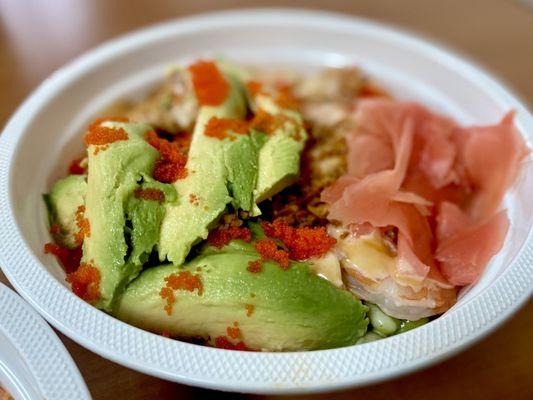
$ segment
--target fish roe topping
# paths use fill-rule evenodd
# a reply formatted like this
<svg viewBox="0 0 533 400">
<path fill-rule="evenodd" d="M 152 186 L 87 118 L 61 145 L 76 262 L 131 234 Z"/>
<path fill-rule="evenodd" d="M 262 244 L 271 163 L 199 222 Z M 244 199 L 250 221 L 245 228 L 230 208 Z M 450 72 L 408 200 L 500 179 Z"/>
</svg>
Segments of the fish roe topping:
<svg viewBox="0 0 533 400">
<path fill-rule="evenodd" d="M 203 106 L 218 106 L 224 102 L 230 90 L 228 83 L 214 62 L 201 60 L 191 65 L 190 65 L 188 69 L 191 75 L 194 89 L 199 104 Z"/>
<path fill-rule="evenodd" d="M 230 226 L 228 227 L 224 227 L 218 228 L 210 232 L 207 240 L 209 244 L 220 249 L 221 248 L 229 244 L 232 240 L 239 239 L 245 242 L 250 243 L 252 235 L 250 230 L 245 227 Z"/>
<path fill-rule="evenodd" d="M 91 303 L 97 301 L 100 297 L 100 286 L 101 276 L 99 271 L 95 266 L 90 263 L 81 263 L 76 271 L 67 274 L 66 281 L 70 283 L 74 294 L 86 301 Z"/>
<path fill-rule="evenodd" d="M 123 128 L 114 128 L 102 126 L 102 123 L 107 122 L 128 122 L 128 118 L 113 117 L 108 118 L 103 118 L 95 120 L 88 128 L 87 132 L 84 138 L 84 143 L 87 147 L 90 145 L 103 146 L 117 141 L 128 140 L 128 136 L 126 132 Z"/>
<path fill-rule="evenodd" d="M 246 82 L 246 88 L 250 94 L 250 95 L 255 97 L 256 96 L 261 93 L 263 88 L 263 84 L 261 82 L 253 80 L 249 80 L 251 81 Z"/>
<path fill-rule="evenodd" d="M 236 134 L 243 135 L 248 134 L 249 123 L 246 121 L 237 119 L 225 118 L 211 117 L 205 126 L 204 132 L 205 136 L 212 137 L 221 140 L 228 138 L 231 140 L 235 140 L 235 139 L 231 132 Z"/>
<path fill-rule="evenodd" d="M 193 206 L 198 207 L 200 204 L 200 197 L 194 193 L 190 193 L 189 196 L 188 200 L 190 204 L 195 205 Z"/>
<path fill-rule="evenodd" d="M 273 223 L 263 222 L 262 227 L 265 233 L 268 237 L 278 239 L 288 248 L 291 259 L 300 260 L 304 260 L 315 257 L 321 257 L 331 249 L 335 244 L 336 240 L 327 234 L 325 227 L 317 227 L 313 228 L 307 227 L 302 227 L 296 228 L 289 225 L 285 220 L 278 218 Z"/>
<path fill-rule="evenodd" d="M 252 349 L 248 348 L 244 342 L 240 341 L 234 344 L 225 336 L 220 336 L 215 339 L 215 347 L 221 349 L 232 350 L 249 351 L 253 351 Z"/>
<path fill-rule="evenodd" d="M 49 234 L 55 235 L 59 234 L 61 230 L 59 225 L 55 223 L 53 224 L 51 224 L 49 232 L 51 233 Z"/>
<path fill-rule="evenodd" d="M 203 296 L 203 285 L 199 274 L 193 274 L 189 271 L 181 271 L 177 274 L 173 273 L 165 278 L 166 286 L 161 289 L 159 296 L 166 300 L 166 304 L 164 308 L 168 315 L 171 315 L 173 310 L 173 305 L 175 302 L 174 290 L 184 290 L 192 292 L 196 290 L 199 296 Z"/>
<path fill-rule="evenodd" d="M 246 313 L 247 317 L 251 317 L 255 309 L 255 306 L 252 304 L 247 304 L 245 305 Z"/>
<path fill-rule="evenodd" d="M 289 255 L 287 251 L 283 249 L 278 248 L 277 244 L 273 240 L 269 239 L 264 239 L 256 242 L 254 244 L 255 249 L 259 252 L 263 261 L 271 260 L 276 262 L 284 269 L 289 269 Z"/>
<path fill-rule="evenodd" d="M 263 264 L 263 260 L 262 259 L 258 259 L 258 260 L 248 262 L 247 270 L 252 273 L 258 273 L 262 271 Z"/>
<path fill-rule="evenodd" d="M 290 122 L 290 118 L 282 114 L 278 114 L 274 115 L 267 112 L 261 109 L 259 109 L 254 116 L 250 123 L 251 128 L 264 133 L 268 135 L 272 135 L 278 130 L 283 128 L 286 122 Z"/>
<path fill-rule="evenodd" d="M 173 309 L 173 305 L 175 302 L 175 298 L 174 293 L 172 289 L 166 286 L 161 289 L 160 293 L 160 297 L 166 301 L 166 303 L 164 307 L 165 312 L 170 316 L 172 313 Z"/>
<path fill-rule="evenodd" d="M 85 205 L 80 205 L 77 209 L 75 217 L 76 225 L 78 228 L 78 232 L 74 236 L 76 243 L 80 246 L 83 242 L 85 237 L 90 237 L 91 233 L 90 228 L 90 224 L 88 219 L 84 217 L 85 209 Z"/>
<path fill-rule="evenodd" d="M 77 247 L 73 249 L 68 248 L 59 246 L 53 243 L 47 243 L 44 247 L 45 254 L 50 254 L 54 255 L 67 274 L 74 272 L 79 267 L 81 260 L 82 255 L 82 251 L 81 246 Z"/>
<path fill-rule="evenodd" d="M 103 145 L 97 146 L 93 152 L 93 156 L 94 155 L 96 156 L 99 152 L 107 150 L 109 148 L 109 144 L 107 144 Z"/>
<path fill-rule="evenodd" d="M 292 87 L 286 84 L 282 84 L 278 86 L 279 92 L 275 100 L 276 104 L 280 107 L 293 110 L 297 110 L 299 106 L 298 100 L 294 96 L 292 93 Z"/>
<path fill-rule="evenodd" d="M 236 320 L 233 325 L 235 326 L 228 326 L 226 330 L 227 332 L 227 336 L 233 339 L 237 339 L 241 337 L 241 332 L 238 326 L 238 322 Z"/>
<path fill-rule="evenodd" d="M 87 168 L 81 165 L 84 159 L 85 158 L 79 158 L 72 161 L 68 169 L 68 173 L 70 174 L 77 175 L 83 175 L 87 172 Z"/>
<path fill-rule="evenodd" d="M 188 153 L 192 139 L 192 133 L 189 131 L 182 131 L 173 136 L 172 144 L 173 142 L 184 154 Z"/>
<path fill-rule="evenodd" d="M 186 167 L 187 157 L 184 153 L 183 145 L 178 142 L 171 142 L 165 139 L 159 137 L 155 131 L 149 131 L 146 135 L 146 141 L 153 147 L 159 151 L 160 155 L 160 159 L 157 160 L 154 167 L 153 178 L 163 183 L 174 183 L 176 180 L 185 178 L 189 175 Z"/>
<path fill-rule="evenodd" d="M 134 197 L 140 199 L 150 201 L 155 201 L 161 203 L 165 202 L 165 196 L 164 192 L 158 189 L 154 188 L 136 188 L 134 191 Z"/>
</svg>

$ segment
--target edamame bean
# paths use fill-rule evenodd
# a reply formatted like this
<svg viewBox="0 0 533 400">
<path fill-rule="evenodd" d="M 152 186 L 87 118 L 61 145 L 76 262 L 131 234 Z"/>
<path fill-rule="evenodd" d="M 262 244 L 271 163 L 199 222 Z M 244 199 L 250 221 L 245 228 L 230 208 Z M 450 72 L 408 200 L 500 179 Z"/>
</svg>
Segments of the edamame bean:
<svg viewBox="0 0 533 400">
<path fill-rule="evenodd" d="M 368 304 L 369 308 L 369 318 L 374 330 L 386 336 L 393 335 L 400 326 L 401 321 L 395 318 L 391 317 L 386 314 L 377 306 L 372 304 Z"/>
<path fill-rule="evenodd" d="M 421 326 L 427 323 L 430 320 L 427 318 L 423 318 L 415 321 L 405 320 L 401 320 L 400 326 L 397 333 L 401 333 L 406 332 L 413 329 Z"/>
<path fill-rule="evenodd" d="M 355 343 L 358 344 L 362 344 L 371 342 L 382 339 L 384 337 L 383 336 L 373 331 L 369 331 L 371 332 L 368 332 L 361 338 Z"/>
</svg>

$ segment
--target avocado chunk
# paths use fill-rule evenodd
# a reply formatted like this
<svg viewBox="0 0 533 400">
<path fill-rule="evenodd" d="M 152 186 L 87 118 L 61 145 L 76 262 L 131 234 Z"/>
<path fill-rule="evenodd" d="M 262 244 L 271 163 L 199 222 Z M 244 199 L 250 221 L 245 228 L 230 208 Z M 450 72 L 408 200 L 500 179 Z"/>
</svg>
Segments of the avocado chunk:
<svg viewBox="0 0 533 400">
<path fill-rule="evenodd" d="M 99 270 L 100 276 L 100 298 L 95 305 L 110 312 L 117 293 L 140 272 L 144 259 L 143 255 L 151 250 L 159 234 L 154 234 L 153 230 L 160 230 L 158 225 L 151 226 L 161 215 L 161 210 L 152 214 L 154 205 L 145 204 L 135 199 L 136 189 L 142 189 L 152 174 L 155 162 L 159 155 L 158 151 L 148 144 L 144 139 L 145 133 L 151 129 L 148 125 L 142 124 L 111 122 L 104 122 L 105 126 L 117 129 L 124 129 L 127 134 L 127 140 L 121 140 L 108 144 L 106 148 L 100 149 L 94 145 L 88 146 L 88 177 L 84 216 L 90 223 L 90 235 L 84 238 L 82 263 L 90 264 Z"/>
<path fill-rule="evenodd" d="M 303 125 L 303 119 L 298 112 L 280 107 L 269 95 L 260 94 L 255 97 L 255 108 L 266 112 L 274 116 L 285 119 L 284 124 L 275 131 L 259 151 L 257 184 L 254 193 L 256 204 L 269 198 L 295 182 L 299 175 L 300 169 L 300 158 L 308 136 Z"/>
<path fill-rule="evenodd" d="M 174 203 L 177 199 L 176 192 L 172 185 L 164 184 L 149 178 L 144 177 L 140 187 L 134 190 L 134 195 L 129 197 L 125 207 L 127 221 L 126 236 L 129 240 L 131 251 L 129 258 L 129 262 L 138 266 L 145 263 L 159 240 L 160 228 L 162 220 L 165 214 L 165 207 L 164 202 Z M 148 197 L 143 199 L 143 193 L 148 193 Z M 154 192 L 157 196 L 154 198 L 149 198 Z"/>
<path fill-rule="evenodd" d="M 199 111 L 189 151 L 187 164 L 188 176 L 184 179 L 177 180 L 174 185 L 181 200 L 175 205 L 169 205 L 162 223 L 159 247 L 159 254 L 161 262 L 167 259 L 176 265 L 182 265 L 192 246 L 207 237 L 209 229 L 218 219 L 232 199 L 227 184 L 228 174 L 226 163 L 230 158 L 235 149 L 227 148 L 227 141 L 205 135 L 205 126 L 212 117 L 243 119 L 246 112 L 246 103 L 243 89 L 238 79 L 229 73 L 222 71 L 230 87 L 229 93 L 225 101 L 219 106 L 202 106 Z M 234 173 L 233 192 L 238 192 Z M 248 201 L 240 197 L 243 202 Z"/>
<path fill-rule="evenodd" d="M 224 148 L 224 160 L 228 175 L 227 178 L 229 192 L 233 199 L 234 208 L 250 212 L 254 209 L 255 203 L 253 193 L 257 183 L 258 169 L 258 157 L 260 149 L 268 139 L 267 135 L 261 132 L 255 130 L 251 130 L 248 135 L 241 135 L 233 141 L 228 141 Z"/>
<path fill-rule="evenodd" d="M 127 323 L 158 333 L 165 331 L 174 337 L 189 338 L 202 338 L 212 343 L 218 338 L 228 336 L 228 328 L 238 327 L 238 337 L 228 340 L 243 341 L 248 348 L 265 351 L 294 351 L 324 349 L 352 345 L 365 334 L 367 326 L 366 307 L 349 292 L 336 287 L 312 273 L 306 264 L 293 262 L 288 270 L 283 270 L 277 263 L 265 262 L 261 272 L 253 273 L 247 270 L 248 263 L 260 258 L 254 248 L 245 242 L 234 241 L 232 245 L 219 251 L 206 252 L 179 268 L 169 264 L 145 270 L 139 277 L 129 284 L 117 307 L 116 316 Z M 165 310 L 166 300 L 162 298 L 161 293 L 166 284 L 165 278 L 182 273 L 198 277 L 201 283 L 201 291 L 173 290 L 174 300 L 170 314 Z"/>
<path fill-rule="evenodd" d="M 76 237 L 79 229 L 76 223 L 76 216 L 80 207 L 84 205 L 87 188 L 86 176 L 82 175 L 71 175 L 61 179 L 54 184 L 49 194 L 44 194 L 44 200 L 47 206 L 50 225 L 56 227 L 53 234 L 55 240 L 60 246 L 72 249 L 80 245 Z"/>
</svg>

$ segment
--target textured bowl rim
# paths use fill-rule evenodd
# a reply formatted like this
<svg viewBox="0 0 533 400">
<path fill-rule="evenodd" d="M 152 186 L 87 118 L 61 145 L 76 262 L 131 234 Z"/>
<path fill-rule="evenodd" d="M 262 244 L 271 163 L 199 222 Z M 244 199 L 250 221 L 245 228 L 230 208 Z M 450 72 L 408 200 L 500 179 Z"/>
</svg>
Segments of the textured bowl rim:
<svg viewBox="0 0 533 400">
<path fill-rule="evenodd" d="M 83 55 L 50 76 L 32 93 L 11 118 L 0 137 L 0 260 L 2 269 L 17 291 L 46 319 L 59 330 L 83 346 L 115 362 L 151 375 L 186 384 L 221 390 L 257 393 L 306 393 L 333 390 L 363 385 L 405 374 L 451 356 L 489 333 L 514 313 L 531 295 L 533 283 L 533 236 L 531 229 L 520 253 L 507 269 L 485 290 L 465 304 L 427 325 L 404 334 L 360 346 L 300 353 L 253 353 L 219 350 L 171 340 L 130 326 L 99 311 L 77 298 L 45 269 L 26 244 L 15 221 L 11 195 L 11 161 L 17 149 L 17 143 L 31 120 L 42 106 L 56 93 L 98 65 L 142 44 L 154 42 L 172 34 L 200 31 L 206 28 L 230 26 L 246 23 L 281 20 L 296 26 L 329 26 L 337 30 L 364 29 L 379 34 L 394 43 L 411 46 L 461 72 L 463 76 L 482 85 L 507 106 L 517 111 L 516 120 L 531 139 L 533 132 L 533 119 L 525 106 L 496 80 L 478 67 L 440 46 L 402 30 L 368 20 L 331 13 L 292 9 L 251 9 L 211 13 L 184 18 L 146 28 L 110 41 Z"/>
<path fill-rule="evenodd" d="M 3 315 L 0 321 L 0 332 L 4 333 L 16 348 L 21 359 L 34 379 L 39 388 L 39 392 L 43 394 L 48 400 L 73 399 L 89 399 L 90 395 L 87 387 L 75 363 L 62 342 L 45 320 L 18 295 L 6 286 L 0 283 L 0 308 L 8 310 L 7 317 Z M 29 388 L 20 387 L 21 390 L 28 390 Z M 16 386 L 22 383 L 17 381 Z"/>
</svg>

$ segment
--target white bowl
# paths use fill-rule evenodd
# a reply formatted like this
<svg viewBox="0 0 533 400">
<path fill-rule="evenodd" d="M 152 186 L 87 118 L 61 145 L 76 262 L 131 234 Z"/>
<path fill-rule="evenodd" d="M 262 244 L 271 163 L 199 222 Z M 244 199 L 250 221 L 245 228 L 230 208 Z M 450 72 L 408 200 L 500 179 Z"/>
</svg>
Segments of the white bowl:
<svg viewBox="0 0 533 400">
<path fill-rule="evenodd" d="M 65 348 L 50 326 L 29 306 L 21 298 L 8 288 L 0 283 L 0 385 L 6 388 L 16 400 L 26 400 L 42 399 L 53 400 L 90 400 L 90 394 L 75 364 Z"/>
<path fill-rule="evenodd" d="M 504 249 L 492 261 L 482 279 L 462 296 L 459 302 L 442 317 L 418 329 L 373 343 L 331 350 L 296 353 L 252 353 L 220 350 L 172 340 L 129 326 L 90 306 L 72 294 L 64 280 L 64 274 L 53 258 L 43 253 L 43 244 L 50 240 L 46 227 L 46 211 L 40 195 L 66 170 L 68 162 L 82 150 L 81 136 L 84 126 L 106 105 L 121 97 L 137 96 L 159 81 L 169 64 L 187 62 L 198 57 L 221 54 L 239 62 L 293 67 L 304 70 L 349 64 L 359 65 L 398 97 L 418 100 L 435 110 L 452 116 L 463 123 L 494 123 L 508 110 L 515 108 L 517 128 L 530 140 L 533 130 L 533 120 L 526 108 L 504 87 L 480 69 L 435 45 L 398 30 L 371 22 L 337 15 L 291 10 L 248 10 L 192 17 L 163 24 L 125 36 L 95 49 L 54 74 L 41 85 L 19 109 L 5 128 L 0 144 L 0 243 L 1 265 L 13 285 L 48 321 L 78 343 L 111 360 L 149 374 L 187 384 L 226 390 L 261 393 L 314 392 L 366 384 L 408 372 L 451 355 L 488 333 L 510 315 L 530 296 L 533 282 L 531 229 L 533 214 L 533 168 L 529 163 L 516 189 L 506 199 L 512 224 Z"/>
</svg>

